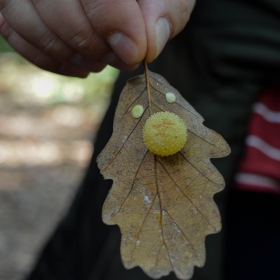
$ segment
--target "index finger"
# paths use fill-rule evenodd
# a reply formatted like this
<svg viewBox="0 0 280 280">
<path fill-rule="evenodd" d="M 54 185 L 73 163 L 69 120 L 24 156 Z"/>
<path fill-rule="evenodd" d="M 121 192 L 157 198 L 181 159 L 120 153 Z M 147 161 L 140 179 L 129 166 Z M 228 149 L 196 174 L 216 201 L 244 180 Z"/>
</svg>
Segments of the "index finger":
<svg viewBox="0 0 280 280">
<path fill-rule="evenodd" d="M 137 1 L 133 0 L 81 0 L 86 14 L 98 35 L 109 43 L 114 52 L 127 64 L 136 64 L 142 61 L 145 57 L 147 45 L 145 23 L 142 13 Z"/>
</svg>

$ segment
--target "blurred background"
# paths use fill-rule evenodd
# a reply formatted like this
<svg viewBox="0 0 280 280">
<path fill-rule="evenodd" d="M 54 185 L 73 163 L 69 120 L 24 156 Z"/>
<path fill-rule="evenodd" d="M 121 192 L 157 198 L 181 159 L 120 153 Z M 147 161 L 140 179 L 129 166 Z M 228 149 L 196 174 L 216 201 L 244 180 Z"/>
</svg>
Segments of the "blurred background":
<svg viewBox="0 0 280 280">
<path fill-rule="evenodd" d="M 62 217 L 66 212 L 86 169 L 94 148 L 92 143 L 108 104 L 114 82 L 118 75 L 118 70 L 108 67 L 98 74 L 91 74 L 87 79 L 69 78 L 46 72 L 31 65 L 14 52 L 0 36 L 0 280 L 22 280 L 32 267 L 40 250 Z"/>
</svg>

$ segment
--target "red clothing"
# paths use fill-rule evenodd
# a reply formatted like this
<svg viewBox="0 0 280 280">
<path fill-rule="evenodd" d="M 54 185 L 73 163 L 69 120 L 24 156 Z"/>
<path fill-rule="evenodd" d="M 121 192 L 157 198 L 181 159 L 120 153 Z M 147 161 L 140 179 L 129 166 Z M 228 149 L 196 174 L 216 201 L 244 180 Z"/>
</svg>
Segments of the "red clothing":
<svg viewBox="0 0 280 280">
<path fill-rule="evenodd" d="M 241 162 L 235 178 L 235 188 L 242 190 L 261 191 L 278 194 L 280 195 L 280 87 L 267 90 L 262 94 L 257 102 L 253 107 L 253 111 L 249 122 L 248 133 L 246 140 L 245 154 Z"/>
</svg>

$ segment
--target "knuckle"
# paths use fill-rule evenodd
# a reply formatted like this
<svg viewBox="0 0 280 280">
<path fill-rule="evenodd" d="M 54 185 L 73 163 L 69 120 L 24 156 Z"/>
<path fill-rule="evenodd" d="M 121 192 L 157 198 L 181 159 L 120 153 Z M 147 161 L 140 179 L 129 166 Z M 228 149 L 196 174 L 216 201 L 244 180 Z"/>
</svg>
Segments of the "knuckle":
<svg viewBox="0 0 280 280">
<path fill-rule="evenodd" d="M 94 45 L 96 40 L 94 34 L 89 34 L 91 35 L 85 34 L 84 35 L 82 31 L 81 31 L 72 36 L 69 41 L 68 44 L 73 47 L 76 51 L 82 52 L 87 51 L 93 48 Z"/>
<path fill-rule="evenodd" d="M 47 31 L 40 39 L 39 43 L 39 47 L 40 45 L 42 51 L 47 54 L 51 54 L 55 48 L 58 38 L 49 35 Z"/>
<path fill-rule="evenodd" d="M 64 42 L 60 40 L 60 38 L 55 35 L 48 32 L 47 32 L 41 36 L 40 41 L 37 42 L 37 47 L 45 54 L 55 59 L 56 60 L 66 62 L 64 61 L 69 61 L 73 55 L 75 51 L 67 46 Z"/>
<path fill-rule="evenodd" d="M 76 50 L 80 51 L 87 50 L 91 48 L 93 44 L 92 36 L 87 36 L 89 37 L 82 38 L 76 42 L 75 47 L 76 45 Z"/>
</svg>

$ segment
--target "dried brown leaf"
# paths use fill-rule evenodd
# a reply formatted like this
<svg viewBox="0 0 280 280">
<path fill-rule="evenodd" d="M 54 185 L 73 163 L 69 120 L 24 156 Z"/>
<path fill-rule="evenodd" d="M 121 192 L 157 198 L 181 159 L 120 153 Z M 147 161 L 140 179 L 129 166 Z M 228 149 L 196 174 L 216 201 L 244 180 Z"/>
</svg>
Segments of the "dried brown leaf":
<svg viewBox="0 0 280 280">
<path fill-rule="evenodd" d="M 112 137 L 98 158 L 98 165 L 106 180 L 111 178 L 114 182 L 103 207 L 103 220 L 108 225 L 118 224 L 122 232 L 121 249 L 122 260 L 126 268 L 139 266 L 151 277 L 156 279 L 168 274 L 173 270 L 179 279 L 190 279 L 193 273 L 194 266 L 202 267 L 205 261 L 205 236 L 221 230 L 220 215 L 212 196 L 224 188 L 224 181 L 221 175 L 211 163 L 210 158 L 224 157 L 230 153 L 230 148 L 220 135 L 202 125 L 203 119 L 183 97 L 164 78 L 157 74 L 150 72 L 151 108 L 152 113 L 163 111 L 174 112 L 182 118 L 188 128 L 188 139 L 182 150 L 174 155 L 166 157 L 156 156 L 148 150 L 144 144 L 142 136 L 142 129 L 150 113 L 147 94 L 145 74 L 129 80 L 121 94 L 115 117 Z M 138 104 L 144 106 L 144 115 L 138 119 L 132 118 L 131 109 Z M 167 92 L 175 93 L 177 99 L 176 103 L 169 104 L 164 97 Z"/>
</svg>

